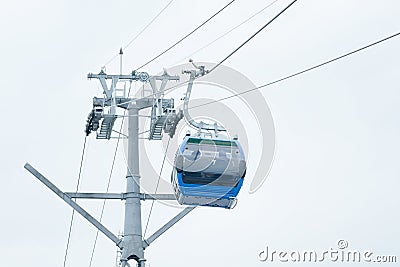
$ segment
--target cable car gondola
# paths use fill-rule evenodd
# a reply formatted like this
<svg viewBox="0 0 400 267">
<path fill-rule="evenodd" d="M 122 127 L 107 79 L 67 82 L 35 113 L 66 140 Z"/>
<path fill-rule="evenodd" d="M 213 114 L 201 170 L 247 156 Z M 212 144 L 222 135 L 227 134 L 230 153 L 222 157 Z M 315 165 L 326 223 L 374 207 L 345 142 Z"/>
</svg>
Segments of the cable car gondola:
<svg viewBox="0 0 400 267">
<path fill-rule="evenodd" d="M 187 134 L 177 152 L 171 179 L 175 194 L 179 204 L 217 207 L 221 207 L 229 209 L 234 207 L 237 201 L 236 197 L 241 189 L 245 175 L 246 169 L 246 164 L 243 150 L 236 138 L 232 140 L 226 140 L 214 138 L 193 137 Z"/>
<path fill-rule="evenodd" d="M 237 200 L 236 198 L 242 186 L 246 171 L 246 164 L 243 150 L 239 143 L 237 137 L 231 140 L 227 138 L 223 138 L 219 132 L 226 132 L 225 128 L 217 123 L 209 124 L 202 121 L 198 122 L 191 118 L 189 111 L 189 101 L 194 80 L 198 77 L 205 75 L 207 72 L 204 66 L 198 66 L 191 61 L 196 70 L 183 71 L 183 73 L 191 74 L 184 99 L 183 113 L 185 121 L 193 128 L 198 130 L 196 137 L 187 134 L 177 152 L 171 178 L 171 180 L 177 200 L 180 204 L 187 205 L 218 207 L 230 209 L 236 205 Z M 208 137 L 203 131 L 209 132 L 212 137 Z M 215 131 L 213 136 L 210 131 Z"/>
</svg>

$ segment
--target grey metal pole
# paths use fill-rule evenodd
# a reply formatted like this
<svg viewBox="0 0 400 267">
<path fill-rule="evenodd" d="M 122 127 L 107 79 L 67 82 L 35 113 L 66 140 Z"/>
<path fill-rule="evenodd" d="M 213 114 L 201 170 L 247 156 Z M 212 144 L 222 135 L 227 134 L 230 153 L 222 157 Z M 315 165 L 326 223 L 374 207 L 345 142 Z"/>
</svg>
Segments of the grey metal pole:
<svg viewBox="0 0 400 267">
<path fill-rule="evenodd" d="M 138 267 L 144 266 L 144 255 L 142 231 L 141 216 L 141 205 L 139 197 L 131 197 L 126 199 L 125 206 L 125 219 L 124 228 L 123 247 L 121 260 L 122 264 L 122 267 L 126 267 L 128 259 L 135 259 L 138 263 Z M 128 155 L 126 183 L 126 193 L 140 193 L 139 153 L 139 141 L 138 137 L 139 131 L 139 108 L 132 103 L 128 109 L 129 118 L 128 119 Z"/>
</svg>

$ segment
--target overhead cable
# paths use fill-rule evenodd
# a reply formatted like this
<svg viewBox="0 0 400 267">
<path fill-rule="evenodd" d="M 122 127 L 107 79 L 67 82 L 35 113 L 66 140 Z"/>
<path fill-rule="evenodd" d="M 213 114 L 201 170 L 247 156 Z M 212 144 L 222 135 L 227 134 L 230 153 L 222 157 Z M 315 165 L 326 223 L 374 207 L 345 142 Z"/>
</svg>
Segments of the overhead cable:
<svg viewBox="0 0 400 267">
<path fill-rule="evenodd" d="M 187 38 L 202 27 L 210 21 L 219 14 L 236 0 L 233 0 L 227 4 L 198 26 L 194 29 L 179 40 L 169 47 L 139 67 L 138 67 L 134 70 L 136 71 L 146 66 L 160 57 L 169 51 Z"/>
</svg>

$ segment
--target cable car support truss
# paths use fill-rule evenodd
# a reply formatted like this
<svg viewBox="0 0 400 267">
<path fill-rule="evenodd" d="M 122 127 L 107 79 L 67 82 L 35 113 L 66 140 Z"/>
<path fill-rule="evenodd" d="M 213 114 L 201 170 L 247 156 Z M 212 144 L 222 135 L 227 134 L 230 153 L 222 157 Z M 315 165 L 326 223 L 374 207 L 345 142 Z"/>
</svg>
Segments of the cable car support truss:
<svg viewBox="0 0 400 267">
<path fill-rule="evenodd" d="M 183 111 L 175 112 L 173 99 L 163 99 L 163 91 L 168 81 L 179 80 L 179 76 L 171 76 L 165 70 L 161 76 L 151 76 L 145 72 L 133 72 L 128 75 L 108 75 L 103 70 L 98 74 L 88 73 L 88 79 L 98 79 L 103 89 L 104 97 L 100 98 L 94 97 L 92 110 L 88 117 L 85 131 L 87 136 L 92 132 L 96 132 L 96 139 L 110 139 L 113 131 L 113 125 L 118 116 L 116 112 L 117 106 L 128 111 L 128 151 L 126 185 L 126 193 L 102 193 L 64 192 L 27 162 L 24 167 L 28 171 L 112 241 L 122 252 L 120 261 L 122 267 L 130 266 L 128 260 L 133 259 L 137 261 L 137 267 L 145 267 L 144 249 L 195 208 L 195 206 L 189 206 L 185 208 L 168 222 L 147 238 L 143 238 L 141 216 L 141 201 L 150 200 L 176 200 L 175 194 L 146 194 L 141 192 L 140 188 L 139 155 L 139 111 L 143 109 L 152 108 L 151 115 L 151 121 L 148 140 L 160 140 L 163 132 L 173 137 L 178 123 L 183 117 Z M 123 237 L 119 238 L 77 203 L 75 199 L 113 199 L 125 201 L 125 216 Z M 153 94 L 149 97 L 135 98 L 130 98 L 126 91 L 126 83 L 134 81 L 148 82 L 151 86 Z M 157 89 L 157 81 L 161 82 L 161 86 Z M 122 88 L 116 85 L 123 84 Z"/>
</svg>

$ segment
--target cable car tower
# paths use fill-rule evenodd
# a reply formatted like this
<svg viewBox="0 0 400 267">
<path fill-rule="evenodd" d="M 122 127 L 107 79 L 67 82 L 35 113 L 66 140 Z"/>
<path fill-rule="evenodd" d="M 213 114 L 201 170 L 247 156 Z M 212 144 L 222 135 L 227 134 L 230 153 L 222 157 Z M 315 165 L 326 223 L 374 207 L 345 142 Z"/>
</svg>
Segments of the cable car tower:
<svg viewBox="0 0 400 267">
<path fill-rule="evenodd" d="M 116 75 L 107 74 L 103 68 L 98 74 L 88 73 L 88 79 L 97 79 L 102 86 L 104 98 L 94 97 L 92 109 L 88 117 L 85 131 L 86 135 L 96 131 L 96 139 L 110 140 L 112 134 L 114 123 L 118 117 L 116 108 L 121 108 L 127 111 L 128 129 L 128 152 L 126 182 L 126 193 L 99 193 L 63 192 L 27 162 L 24 167 L 39 180 L 93 225 L 116 245 L 121 251 L 120 263 L 122 267 L 130 266 L 128 261 L 134 259 L 139 267 L 145 267 L 144 250 L 155 240 L 196 207 L 205 203 L 191 201 L 187 202 L 178 200 L 188 198 L 186 195 L 178 195 L 176 189 L 174 194 L 150 194 L 142 193 L 140 189 L 139 148 L 139 110 L 151 108 L 151 119 L 148 140 L 161 140 L 163 132 L 173 138 L 178 123 L 184 116 L 187 123 L 198 130 L 197 137 L 201 137 L 202 130 L 215 130 L 215 137 L 219 131 L 226 131 L 223 127 L 216 124 L 198 123 L 191 118 L 188 111 L 188 104 L 193 83 L 196 78 L 207 73 L 203 66 L 199 67 L 193 64 L 196 70 L 182 72 L 191 75 L 185 97 L 184 110 L 177 112 L 174 108 L 174 99 L 165 99 L 163 93 L 168 81 L 178 81 L 180 76 L 170 76 L 165 69 L 162 75 L 150 75 L 145 72 L 133 72 L 125 75 L 121 73 Z M 125 200 L 125 210 L 124 229 L 122 239 L 109 230 L 100 222 L 92 216 L 75 201 L 79 198 L 88 199 L 114 199 Z M 180 204 L 189 205 L 150 236 L 145 238 L 142 233 L 141 212 L 141 202 L 147 200 L 177 200 Z M 135 98 L 130 97 L 125 84 L 137 81 L 150 84 L 152 91 L 152 95 Z M 233 198 L 229 198 L 230 204 L 213 205 L 232 209 Z M 122 51 L 120 51 L 121 59 L 121 71 L 122 69 Z M 221 203 L 214 195 L 214 201 Z M 178 191 L 184 189 L 176 187 Z M 182 170 L 184 176 L 186 170 Z M 203 198 L 195 196 L 195 199 Z M 236 191 L 236 196 L 240 187 Z M 193 199 L 192 195 L 188 197 Z"/>
</svg>

